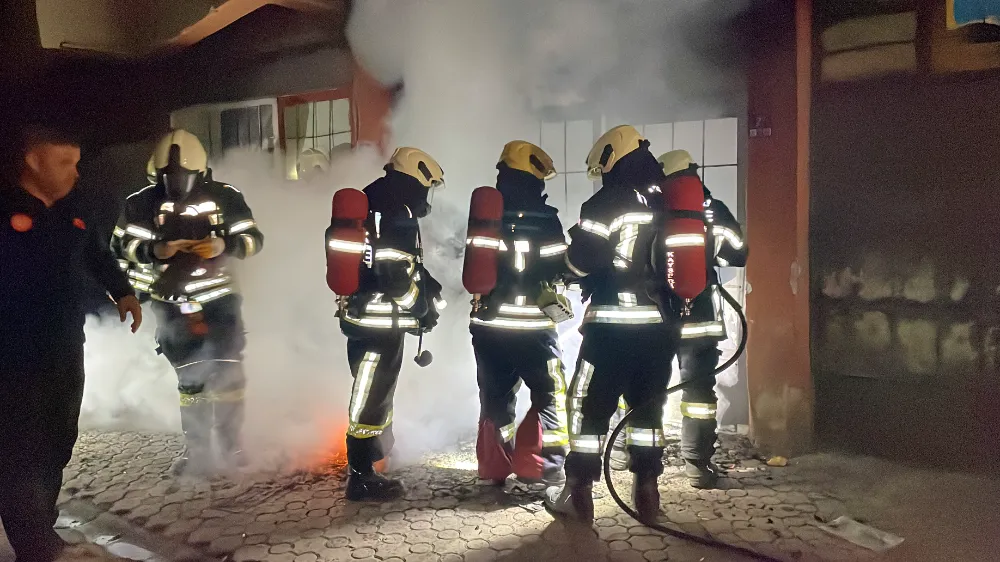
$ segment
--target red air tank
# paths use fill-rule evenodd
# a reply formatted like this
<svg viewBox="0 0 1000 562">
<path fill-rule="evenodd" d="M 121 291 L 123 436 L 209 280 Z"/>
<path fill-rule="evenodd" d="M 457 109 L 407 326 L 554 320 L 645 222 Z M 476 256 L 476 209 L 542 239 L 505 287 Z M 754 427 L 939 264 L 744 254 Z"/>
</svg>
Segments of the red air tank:
<svg viewBox="0 0 1000 562">
<path fill-rule="evenodd" d="M 704 196 L 703 185 L 698 177 L 685 175 L 668 181 L 663 185 L 664 219 L 665 223 L 663 227 L 666 249 L 666 281 L 675 294 L 684 299 L 693 299 L 703 292 L 707 286 L 706 227 L 704 215 Z"/>
<path fill-rule="evenodd" d="M 498 256 L 501 246 L 501 221 L 503 213 L 503 196 L 496 188 L 483 186 L 474 190 L 471 197 L 467 236 L 463 269 L 463 283 L 466 290 L 473 295 L 487 294 L 495 288 L 497 281 Z"/>
<path fill-rule="evenodd" d="M 331 227 L 326 241 L 327 283 L 330 289 L 339 296 L 346 296 L 358 291 L 360 282 L 360 269 L 366 247 L 366 233 L 364 224 L 368 214 L 368 197 L 361 191 L 351 188 L 337 190 L 333 198 Z"/>
</svg>

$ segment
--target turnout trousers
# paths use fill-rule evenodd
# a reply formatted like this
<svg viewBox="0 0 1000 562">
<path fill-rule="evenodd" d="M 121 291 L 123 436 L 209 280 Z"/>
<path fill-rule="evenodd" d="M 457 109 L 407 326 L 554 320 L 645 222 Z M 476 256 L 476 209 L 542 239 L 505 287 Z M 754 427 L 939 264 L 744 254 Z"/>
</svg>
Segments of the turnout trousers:
<svg viewBox="0 0 1000 562">
<path fill-rule="evenodd" d="M 246 382 L 242 361 L 246 340 L 241 314 L 241 297 L 230 295 L 205 304 L 202 311 L 194 314 L 182 314 L 178 305 L 154 301 L 153 306 L 158 321 L 157 338 L 161 351 L 174 368 L 178 378 L 182 427 L 190 455 L 205 458 L 211 455 L 213 427 L 223 455 L 237 455 L 243 452 L 241 434 L 245 415 L 244 398 Z"/>
<path fill-rule="evenodd" d="M 405 332 L 394 330 L 368 330 L 365 336 L 348 335 L 347 351 L 349 364 L 354 381 L 349 407 L 349 422 L 346 439 L 348 462 L 351 467 L 362 472 L 370 471 L 374 463 L 380 461 L 390 453 L 394 442 L 392 431 L 393 397 L 403 360 Z"/>
<path fill-rule="evenodd" d="M 492 327 L 474 326 L 470 329 L 476 360 L 481 410 L 477 443 L 479 478 L 490 480 L 503 480 L 512 473 L 525 480 L 534 481 L 561 471 L 564 463 L 568 441 L 565 401 L 565 379 L 556 332 L 552 330 L 517 330 Z M 522 382 L 531 390 L 531 407 L 519 427 L 515 427 L 516 395 Z"/>
<path fill-rule="evenodd" d="M 683 458 L 701 467 L 710 462 L 715 450 L 717 423 L 716 418 L 718 398 L 715 392 L 716 378 L 710 374 L 717 366 L 721 353 L 715 341 L 683 343 L 677 353 L 680 370 L 680 383 L 696 380 L 692 385 L 681 391 L 682 400 L 680 405 L 682 417 L 681 452 Z M 612 421 L 612 425 L 616 425 L 624 415 L 628 407 L 627 401 L 623 399 L 619 402 L 619 408 Z M 615 442 L 615 449 L 624 450 L 627 444 L 624 431 Z"/>
<path fill-rule="evenodd" d="M 0 372 L 3 382 L 0 392 L 0 516 L 18 562 L 52 562 L 63 548 L 63 543 L 53 528 L 58 516 L 57 503 L 62 484 L 63 470 L 71 459 L 78 432 L 78 424 L 84 388 L 84 355 L 81 343 L 58 358 L 44 358 L 44 366 L 17 373 Z"/>
<path fill-rule="evenodd" d="M 630 454 L 629 470 L 636 474 L 659 476 L 663 472 L 662 458 L 665 442 L 662 417 L 671 370 L 671 361 L 676 350 L 677 340 L 676 331 L 662 325 L 625 325 L 589 324 L 584 327 L 584 335 L 574 375 L 567 392 L 567 407 L 569 419 L 570 452 L 566 461 L 566 478 L 597 481 L 601 474 L 601 457 L 611 418 L 619 407 L 620 398 L 637 407 L 625 432 L 625 442 Z"/>
</svg>

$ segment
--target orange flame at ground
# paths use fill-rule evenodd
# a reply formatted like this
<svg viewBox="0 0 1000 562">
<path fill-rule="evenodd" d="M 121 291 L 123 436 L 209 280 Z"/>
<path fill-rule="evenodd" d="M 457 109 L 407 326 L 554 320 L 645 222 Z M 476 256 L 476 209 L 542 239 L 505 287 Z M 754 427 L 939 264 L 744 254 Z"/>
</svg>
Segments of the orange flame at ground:
<svg viewBox="0 0 1000 562">
<path fill-rule="evenodd" d="M 327 418 L 318 420 L 319 432 L 320 436 L 314 449 L 303 453 L 296 458 L 292 460 L 295 466 L 310 470 L 319 470 L 328 469 L 331 465 L 342 466 L 346 464 L 346 435 L 348 424 L 346 419 L 339 417 L 335 419 Z"/>
</svg>

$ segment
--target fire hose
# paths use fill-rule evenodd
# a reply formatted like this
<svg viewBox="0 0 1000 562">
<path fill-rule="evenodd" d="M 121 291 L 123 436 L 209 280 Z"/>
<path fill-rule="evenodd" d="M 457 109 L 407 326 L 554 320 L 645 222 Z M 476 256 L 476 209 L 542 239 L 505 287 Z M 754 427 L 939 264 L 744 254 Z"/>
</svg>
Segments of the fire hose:
<svg viewBox="0 0 1000 562">
<path fill-rule="evenodd" d="M 612 432 L 608 440 L 606 449 L 603 456 L 604 478 L 610 494 L 619 507 L 632 518 L 650 528 L 671 536 L 682 539 L 744 555 L 753 559 L 771 562 L 779 562 L 776 558 L 767 556 L 749 549 L 673 529 L 657 523 L 642 521 L 638 513 L 624 502 L 617 492 L 612 481 L 610 462 L 614 443 L 625 427 L 630 416 L 635 412 L 636 408 L 629 408 Z M 735 363 L 745 350 L 747 342 L 747 322 L 740 303 L 719 284 L 717 286 L 724 300 L 732 307 L 739 317 L 741 326 L 741 338 L 737 349 L 733 355 L 709 374 L 700 375 L 714 377 L 723 372 Z M 687 388 L 700 379 L 694 378 L 667 388 L 665 394 L 669 395 Z"/>
</svg>

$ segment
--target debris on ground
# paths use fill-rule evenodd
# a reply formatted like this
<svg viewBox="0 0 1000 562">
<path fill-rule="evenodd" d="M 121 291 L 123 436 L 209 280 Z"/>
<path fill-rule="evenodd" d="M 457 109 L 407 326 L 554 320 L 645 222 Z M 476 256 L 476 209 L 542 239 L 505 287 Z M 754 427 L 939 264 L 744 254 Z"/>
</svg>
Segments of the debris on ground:
<svg viewBox="0 0 1000 562">
<path fill-rule="evenodd" d="M 877 552 L 884 552 L 902 543 L 904 539 L 892 534 L 861 523 L 847 516 L 841 516 L 825 525 L 819 524 L 819 528 L 831 534 L 839 537 L 864 548 Z"/>
<path fill-rule="evenodd" d="M 774 456 L 767 461 L 767 465 L 771 467 L 783 467 L 787 466 L 788 462 L 788 458 L 781 456 Z"/>
</svg>

